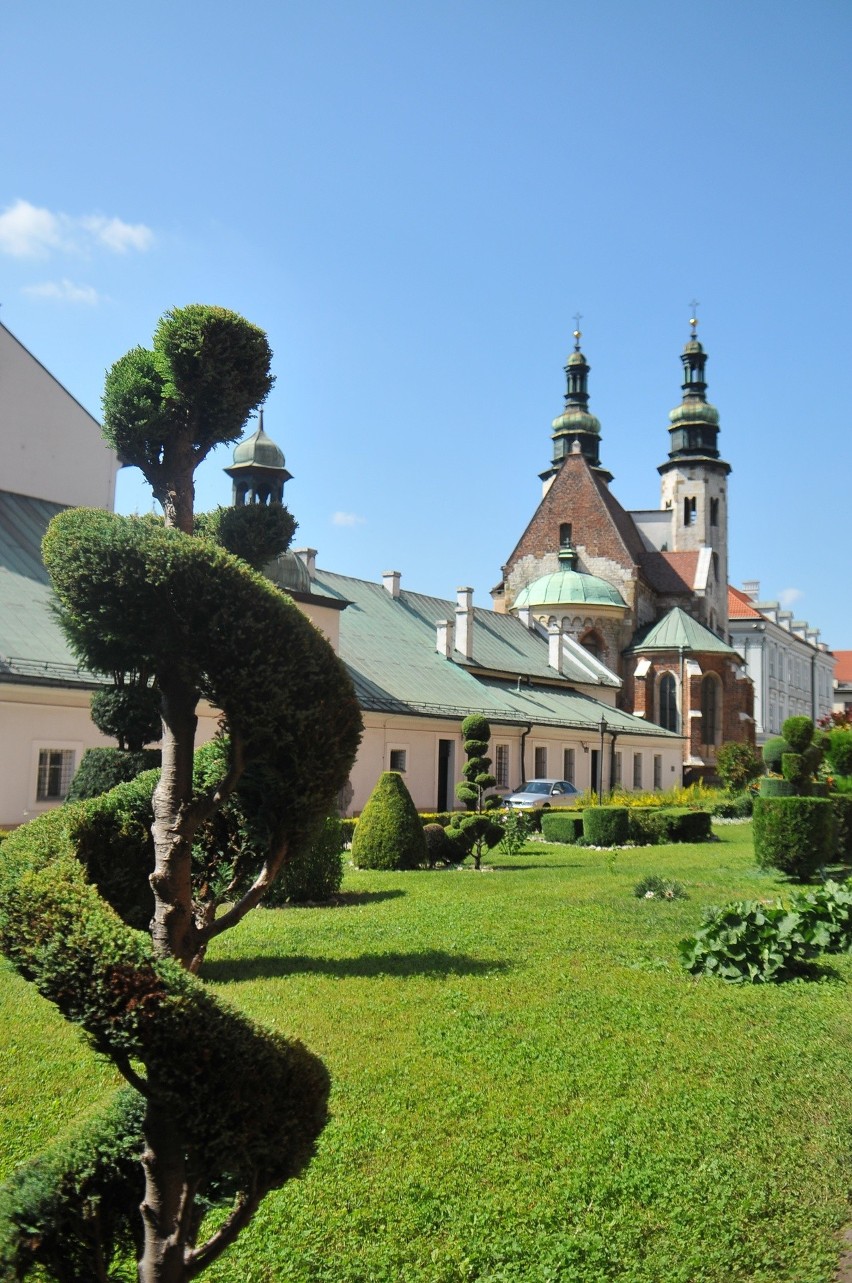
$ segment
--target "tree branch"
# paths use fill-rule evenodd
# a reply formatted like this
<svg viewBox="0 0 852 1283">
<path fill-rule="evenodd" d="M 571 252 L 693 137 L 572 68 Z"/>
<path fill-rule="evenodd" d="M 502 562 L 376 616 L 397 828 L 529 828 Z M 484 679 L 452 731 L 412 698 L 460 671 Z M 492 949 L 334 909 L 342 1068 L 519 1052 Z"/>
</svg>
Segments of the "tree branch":
<svg viewBox="0 0 852 1283">
<path fill-rule="evenodd" d="M 198 943 L 205 946 L 214 937 L 237 924 L 250 910 L 258 904 L 277 876 L 287 854 L 288 844 L 285 839 L 267 858 L 259 875 L 245 895 L 226 913 L 209 924 L 198 932 Z"/>
<path fill-rule="evenodd" d="M 186 818 L 192 826 L 192 831 L 216 812 L 230 796 L 240 779 L 245 768 L 244 741 L 239 733 L 232 730 L 230 737 L 230 758 L 228 770 L 218 784 L 193 801 L 186 811 Z"/>
<path fill-rule="evenodd" d="M 236 1238 L 253 1216 L 266 1190 L 257 1188 L 239 1194 L 229 1217 L 209 1239 L 200 1247 L 185 1254 L 185 1279 L 194 1278 L 222 1253 Z"/>
<path fill-rule="evenodd" d="M 109 1054 L 118 1069 L 127 1082 L 145 1098 L 149 1098 L 148 1081 L 133 1070 L 128 1056 L 117 1053 L 115 1049 L 111 1048 Z"/>
</svg>

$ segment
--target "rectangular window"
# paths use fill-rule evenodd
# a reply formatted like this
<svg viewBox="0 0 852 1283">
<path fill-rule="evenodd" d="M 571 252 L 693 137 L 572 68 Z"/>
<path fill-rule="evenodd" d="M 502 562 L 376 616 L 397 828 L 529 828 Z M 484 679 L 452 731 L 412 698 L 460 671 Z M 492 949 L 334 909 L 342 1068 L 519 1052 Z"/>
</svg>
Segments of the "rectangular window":
<svg viewBox="0 0 852 1283">
<path fill-rule="evenodd" d="M 403 749 L 390 749 L 390 759 L 389 770 L 393 772 L 405 773 L 407 764 L 407 750 Z"/>
<path fill-rule="evenodd" d="M 634 753 L 633 758 L 633 785 L 634 789 L 642 789 L 642 753 Z"/>
<path fill-rule="evenodd" d="M 563 779 L 571 783 L 575 783 L 575 750 L 572 748 L 566 748 L 563 752 Z"/>
<path fill-rule="evenodd" d="M 547 746 L 537 746 L 534 751 L 534 778 L 547 778 Z"/>
<path fill-rule="evenodd" d="M 509 788 L 509 746 L 505 744 L 497 744 L 495 750 L 495 772 L 497 787 L 504 788 Z"/>
<path fill-rule="evenodd" d="M 622 784 L 622 753 L 617 751 L 614 755 L 613 772 L 613 787 L 620 787 Z"/>
<path fill-rule="evenodd" d="M 769 651 L 769 676 L 774 677 L 775 675 L 775 646 L 770 644 Z"/>
<path fill-rule="evenodd" d="M 718 498 L 712 498 L 710 501 L 710 524 L 714 527 L 718 526 L 719 504 Z"/>
<path fill-rule="evenodd" d="M 655 790 L 662 790 L 662 756 L 655 753 L 653 760 L 653 786 Z"/>
<path fill-rule="evenodd" d="M 39 751 L 36 798 L 40 802 L 63 800 L 68 792 L 75 768 L 75 751 L 67 749 L 43 749 Z"/>
</svg>

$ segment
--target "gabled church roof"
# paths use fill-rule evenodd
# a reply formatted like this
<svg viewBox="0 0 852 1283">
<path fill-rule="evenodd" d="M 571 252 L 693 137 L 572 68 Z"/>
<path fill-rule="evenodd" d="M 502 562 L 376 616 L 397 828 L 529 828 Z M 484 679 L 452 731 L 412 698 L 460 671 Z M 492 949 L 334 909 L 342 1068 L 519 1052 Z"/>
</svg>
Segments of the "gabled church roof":
<svg viewBox="0 0 852 1283">
<path fill-rule="evenodd" d="M 607 557 L 628 569 L 642 564 L 646 550 L 632 518 L 612 494 L 604 480 L 593 470 L 581 452 L 568 454 L 506 564 L 510 567 L 525 555 L 539 556 L 546 551 L 555 551 L 560 547 L 559 528 L 561 523 L 569 521 L 573 524 L 573 541 L 575 545 L 592 547 L 596 556 Z"/>
<path fill-rule="evenodd" d="M 661 619 L 639 633 L 629 648 L 629 653 L 643 653 L 649 651 L 669 651 L 682 650 L 686 653 L 718 653 L 736 655 L 732 647 L 679 607 L 675 607 L 664 615 Z"/>
</svg>

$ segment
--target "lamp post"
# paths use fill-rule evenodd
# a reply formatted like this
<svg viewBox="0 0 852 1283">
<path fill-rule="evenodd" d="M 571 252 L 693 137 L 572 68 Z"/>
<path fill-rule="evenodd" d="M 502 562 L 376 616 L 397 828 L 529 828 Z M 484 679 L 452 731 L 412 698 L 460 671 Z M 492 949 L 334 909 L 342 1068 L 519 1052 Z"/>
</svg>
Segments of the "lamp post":
<svg viewBox="0 0 852 1283">
<path fill-rule="evenodd" d="M 604 715 L 602 715 L 599 723 L 600 735 L 599 772 L 598 781 L 598 804 L 602 806 L 603 780 L 604 758 L 604 737 L 608 725 Z"/>
</svg>

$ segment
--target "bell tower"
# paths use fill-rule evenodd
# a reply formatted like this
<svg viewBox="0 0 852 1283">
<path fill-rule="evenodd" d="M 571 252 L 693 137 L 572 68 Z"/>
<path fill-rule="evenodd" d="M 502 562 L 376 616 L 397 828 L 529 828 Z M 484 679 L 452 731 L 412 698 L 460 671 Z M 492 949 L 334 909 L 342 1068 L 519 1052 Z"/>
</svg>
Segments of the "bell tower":
<svg viewBox="0 0 852 1283">
<path fill-rule="evenodd" d="M 257 431 L 250 437 L 238 443 L 234 451 L 232 465 L 224 470 L 233 480 L 232 506 L 238 507 L 250 504 L 282 504 L 284 484 L 293 477 L 285 466 L 284 454 L 274 441 L 265 433 L 263 423 L 263 409 L 260 408 Z"/>
<path fill-rule="evenodd" d="M 707 356 L 697 336 L 697 319 L 693 311 L 690 336 L 681 355 L 683 368 L 682 401 L 669 415 L 670 448 L 668 458 L 658 469 L 661 476 L 661 507 L 672 513 L 671 548 L 674 552 L 697 552 L 710 559 L 705 621 L 709 627 L 723 636 L 727 635 L 728 616 L 727 609 L 728 543 L 727 477 L 731 466 L 721 458 L 718 447 L 719 413 L 706 399 L 705 369 Z"/>
</svg>

